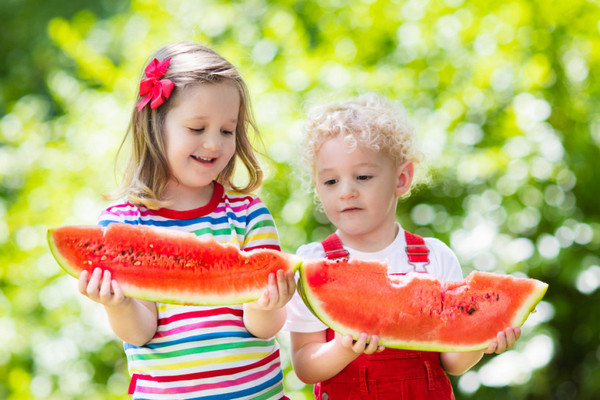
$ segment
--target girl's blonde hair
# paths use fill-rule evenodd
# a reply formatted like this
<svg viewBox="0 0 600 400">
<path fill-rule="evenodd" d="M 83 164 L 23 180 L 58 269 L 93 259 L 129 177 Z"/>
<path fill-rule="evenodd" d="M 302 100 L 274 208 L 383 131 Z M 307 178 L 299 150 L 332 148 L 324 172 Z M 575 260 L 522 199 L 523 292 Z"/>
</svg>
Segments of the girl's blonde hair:
<svg viewBox="0 0 600 400">
<path fill-rule="evenodd" d="M 188 42 L 179 42 L 164 46 L 149 59 L 155 58 L 160 61 L 171 58 L 168 69 L 162 79 L 168 79 L 175 84 L 171 97 L 153 111 L 149 104 L 140 110 L 134 108 L 126 135 L 119 151 L 121 151 L 126 140 L 130 135 L 132 142 L 132 151 L 118 195 L 125 196 L 128 201 L 134 204 L 139 204 L 155 209 L 169 205 L 161 197 L 171 175 L 165 154 L 165 144 L 163 134 L 165 119 L 174 102 L 174 98 L 185 88 L 193 85 L 226 82 L 231 83 L 237 88 L 240 98 L 240 105 L 235 136 L 236 144 L 235 154 L 217 177 L 216 181 L 231 189 L 245 193 L 253 191 L 262 184 L 263 174 L 248 136 L 250 127 L 258 137 L 259 132 L 254 121 L 247 87 L 236 68 L 216 52 L 200 44 Z M 242 187 L 237 187 L 233 182 L 235 165 L 238 157 L 248 172 L 248 183 Z M 143 98 L 138 93 L 135 105 Z"/>
<path fill-rule="evenodd" d="M 418 150 L 415 143 L 414 128 L 407 116 L 405 109 L 398 103 L 388 101 L 384 96 L 374 93 L 368 93 L 342 101 L 328 103 L 312 107 L 307 113 L 306 121 L 304 127 L 304 138 L 300 149 L 303 165 L 310 168 L 310 174 L 314 175 L 315 158 L 324 142 L 340 136 L 351 151 L 359 145 L 378 152 L 382 152 L 392 158 L 396 165 L 408 162 L 412 162 L 416 167 L 422 160 L 422 155 Z"/>
</svg>

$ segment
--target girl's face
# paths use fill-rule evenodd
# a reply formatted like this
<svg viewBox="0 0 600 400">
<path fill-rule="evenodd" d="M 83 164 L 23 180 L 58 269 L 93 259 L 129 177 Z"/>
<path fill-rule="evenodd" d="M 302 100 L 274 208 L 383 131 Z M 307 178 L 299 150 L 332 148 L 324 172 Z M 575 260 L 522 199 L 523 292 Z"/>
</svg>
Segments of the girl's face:
<svg viewBox="0 0 600 400">
<path fill-rule="evenodd" d="M 395 218 L 397 199 L 409 189 L 412 182 L 412 164 L 395 165 L 394 161 L 384 153 L 373 151 L 360 145 L 350 152 L 341 137 L 326 140 L 316 155 L 314 182 L 318 196 L 330 221 L 338 228 L 342 241 L 349 246 L 361 251 L 377 251 L 386 247 L 396 237 Z"/>
<path fill-rule="evenodd" d="M 165 197 L 175 202 L 175 206 L 185 203 L 187 207 L 204 205 L 209 201 L 213 190 L 211 183 L 226 166 L 236 152 L 236 129 L 240 104 L 240 96 L 236 87 L 227 81 L 213 84 L 201 84 L 185 88 L 175 96 L 173 107 L 167 112 L 164 128 L 164 137 L 167 161 L 170 169 L 171 177 L 167 185 Z"/>
</svg>

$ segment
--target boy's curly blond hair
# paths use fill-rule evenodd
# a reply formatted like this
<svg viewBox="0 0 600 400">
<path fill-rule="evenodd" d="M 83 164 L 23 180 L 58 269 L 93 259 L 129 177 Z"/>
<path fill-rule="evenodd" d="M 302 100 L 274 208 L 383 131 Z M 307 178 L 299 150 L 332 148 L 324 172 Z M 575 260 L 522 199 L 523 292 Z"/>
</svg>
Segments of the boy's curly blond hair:
<svg viewBox="0 0 600 400">
<path fill-rule="evenodd" d="M 407 116 L 405 109 L 400 103 L 388 101 L 386 97 L 375 93 L 367 93 L 356 97 L 338 102 L 333 102 L 315 106 L 309 109 L 304 127 L 304 138 L 300 148 L 300 153 L 303 167 L 310 168 L 310 176 L 314 175 L 315 158 L 323 143 L 330 139 L 341 137 L 348 146 L 351 151 L 359 145 L 378 152 L 383 152 L 393 160 L 397 166 L 407 162 L 413 162 L 416 173 L 423 157 L 416 147 L 414 136 L 414 128 Z"/>
</svg>

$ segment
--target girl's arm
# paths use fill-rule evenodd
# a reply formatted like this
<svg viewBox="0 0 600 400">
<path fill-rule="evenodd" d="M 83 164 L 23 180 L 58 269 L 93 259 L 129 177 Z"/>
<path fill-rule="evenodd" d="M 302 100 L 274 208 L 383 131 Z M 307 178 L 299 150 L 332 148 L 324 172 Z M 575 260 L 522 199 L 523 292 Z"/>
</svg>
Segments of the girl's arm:
<svg viewBox="0 0 600 400">
<path fill-rule="evenodd" d="M 294 273 L 291 272 L 286 275 L 283 270 L 278 270 L 276 274 L 269 274 L 268 288 L 259 299 L 253 302 L 244 304 L 244 311 L 243 318 L 245 326 L 251 334 L 259 338 L 266 339 L 273 337 L 281 330 L 286 319 L 286 312 L 285 305 L 293 296 L 295 289 L 295 284 Z"/>
<path fill-rule="evenodd" d="M 483 356 L 483 354 L 488 354 L 495 353 L 499 354 L 507 350 L 512 348 L 521 335 L 521 331 L 519 327 L 509 328 L 498 333 L 496 340 L 491 342 L 488 348 L 485 350 L 469 352 L 445 353 L 440 353 L 440 358 L 442 366 L 447 373 L 451 375 L 461 375 L 478 363 Z"/>
<path fill-rule="evenodd" d="M 111 271 L 103 271 L 97 267 L 90 276 L 87 271 L 83 271 L 78 280 L 79 291 L 90 299 L 103 305 L 107 313 L 111 328 L 120 339 L 128 343 L 138 346 L 146 344 L 155 334 L 157 327 L 157 312 L 155 303 L 131 298 L 124 296 L 117 281 L 111 279 Z"/>
<path fill-rule="evenodd" d="M 361 354 L 371 354 L 377 351 L 383 351 L 384 347 L 378 345 L 378 337 L 373 335 L 367 344 L 368 334 L 362 333 L 357 341 L 353 341 L 352 336 L 342 336 L 336 333 L 334 340 L 326 342 L 326 331 L 305 333 L 301 332 L 290 332 L 291 346 L 291 357 L 294 370 L 299 379 L 307 384 L 312 384 L 326 380 L 336 375 Z"/>
</svg>

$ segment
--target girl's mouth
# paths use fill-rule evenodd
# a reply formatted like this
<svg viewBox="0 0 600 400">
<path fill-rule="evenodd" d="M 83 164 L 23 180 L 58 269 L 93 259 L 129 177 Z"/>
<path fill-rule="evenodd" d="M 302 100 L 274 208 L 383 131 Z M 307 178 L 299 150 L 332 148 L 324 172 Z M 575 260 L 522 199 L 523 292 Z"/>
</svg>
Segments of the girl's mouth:
<svg viewBox="0 0 600 400">
<path fill-rule="evenodd" d="M 215 158 L 211 158 L 198 156 L 192 155 L 191 157 L 195 160 L 202 163 L 212 163 L 217 159 Z"/>
</svg>

